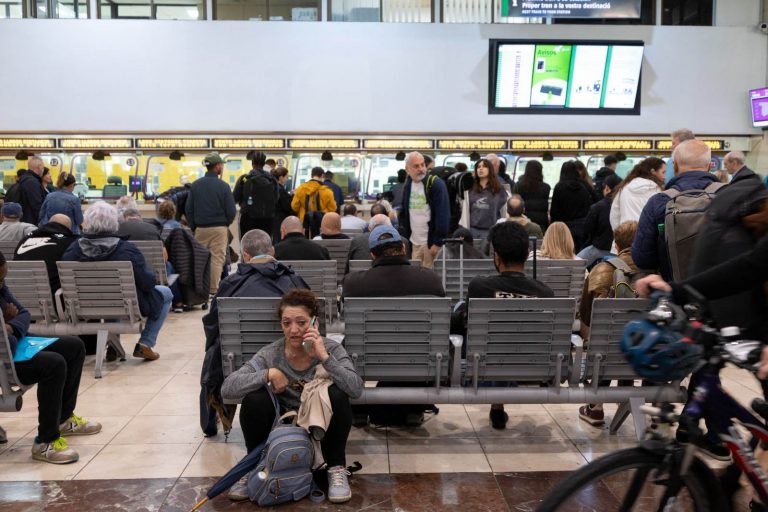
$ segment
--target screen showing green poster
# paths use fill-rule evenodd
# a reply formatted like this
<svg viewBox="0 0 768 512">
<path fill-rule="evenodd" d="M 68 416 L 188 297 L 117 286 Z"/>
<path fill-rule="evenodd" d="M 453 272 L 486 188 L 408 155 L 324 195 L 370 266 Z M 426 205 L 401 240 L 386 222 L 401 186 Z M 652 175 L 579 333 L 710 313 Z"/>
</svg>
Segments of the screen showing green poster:
<svg viewBox="0 0 768 512">
<path fill-rule="evenodd" d="M 565 106 L 571 62 L 572 45 L 536 45 L 531 92 L 531 106 Z"/>
</svg>

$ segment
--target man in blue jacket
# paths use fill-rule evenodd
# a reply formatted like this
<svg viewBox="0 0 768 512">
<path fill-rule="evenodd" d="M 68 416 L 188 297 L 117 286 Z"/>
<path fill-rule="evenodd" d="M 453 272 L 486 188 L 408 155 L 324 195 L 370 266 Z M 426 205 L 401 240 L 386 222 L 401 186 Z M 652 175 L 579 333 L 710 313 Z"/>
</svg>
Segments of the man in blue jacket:
<svg viewBox="0 0 768 512">
<path fill-rule="evenodd" d="M 638 268 L 649 270 L 658 269 L 662 277 L 667 281 L 672 280 L 672 274 L 668 251 L 664 238 L 663 226 L 665 219 L 665 210 L 670 197 L 662 192 L 651 197 L 641 213 L 637 233 L 632 246 L 632 257 Z M 711 156 L 711 150 L 706 144 L 699 140 L 687 140 L 678 145 L 673 154 L 674 177 L 667 183 L 666 189 L 675 189 L 681 192 L 692 190 L 702 190 L 712 183 L 718 183 L 718 179 L 709 172 Z"/>
<path fill-rule="evenodd" d="M 223 171 L 225 162 L 218 153 L 211 153 L 204 158 L 202 163 L 206 167 L 207 171 L 203 178 L 199 178 L 193 183 L 185 205 L 186 215 L 190 228 L 194 231 L 196 239 L 211 252 L 210 290 L 211 295 L 216 294 L 226 258 L 228 243 L 229 226 L 234 220 L 237 212 L 233 194 L 229 187 L 220 177 Z"/>
<path fill-rule="evenodd" d="M 443 240 L 448 236 L 450 215 L 449 198 L 446 184 L 443 180 L 433 175 L 428 176 L 424 158 L 419 152 L 412 152 L 407 155 L 405 162 L 406 171 L 408 175 L 403 190 L 402 210 L 399 215 L 400 232 L 412 243 L 412 253 L 411 258 L 421 261 L 424 267 L 431 268 L 435 257 L 443 244 Z"/>
</svg>

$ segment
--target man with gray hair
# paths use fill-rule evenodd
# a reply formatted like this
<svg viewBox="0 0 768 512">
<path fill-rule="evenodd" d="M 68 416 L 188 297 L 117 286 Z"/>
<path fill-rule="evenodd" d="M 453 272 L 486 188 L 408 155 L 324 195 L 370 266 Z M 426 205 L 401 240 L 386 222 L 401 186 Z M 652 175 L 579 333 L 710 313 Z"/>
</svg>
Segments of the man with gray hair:
<svg viewBox="0 0 768 512">
<path fill-rule="evenodd" d="M 234 415 L 234 409 L 224 406 L 220 393 L 223 376 L 221 369 L 221 353 L 219 335 L 217 297 L 279 297 L 289 290 L 295 288 L 309 288 L 305 281 L 290 268 L 277 261 L 274 257 L 274 250 L 270 235 L 259 229 L 253 229 L 244 234 L 240 242 L 244 259 L 238 264 L 237 271 L 222 280 L 208 312 L 202 319 L 206 340 L 206 353 L 202 368 L 201 411 L 201 428 L 206 436 L 217 435 L 216 414 L 220 415 L 224 426 L 230 426 Z"/>
<path fill-rule="evenodd" d="M 35 224 L 23 222 L 20 220 L 23 216 L 21 204 L 8 202 L 2 206 L 0 213 L 3 217 L 3 221 L 0 225 L 0 240 L 5 241 L 19 241 L 25 237 L 37 228 Z"/>
<path fill-rule="evenodd" d="M 96 201 L 84 213 L 83 236 L 76 242 L 71 244 L 64 253 L 62 260 L 87 262 L 96 261 L 129 261 L 132 265 L 140 312 L 147 320 L 133 351 L 133 356 L 151 361 L 159 358 L 159 354 L 153 350 L 156 345 L 159 333 L 171 306 L 172 292 L 167 286 L 156 285 L 155 274 L 146 262 L 143 255 L 135 245 L 121 238 L 117 234 L 119 224 L 117 210 L 112 206 L 102 201 Z"/>
<path fill-rule="evenodd" d="M 675 130 L 671 134 L 671 145 L 670 149 L 673 151 L 683 142 L 696 139 L 694 134 L 690 129 L 684 128 Z M 669 182 L 674 176 L 673 158 L 669 158 L 666 163 L 665 182 Z"/>
<path fill-rule="evenodd" d="M 117 235 L 125 239 L 135 241 L 146 241 L 161 240 L 161 231 L 157 229 L 154 225 L 144 221 L 139 211 L 133 208 L 127 208 L 122 213 L 122 220 L 119 224 Z"/>
<path fill-rule="evenodd" d="M 345 273 L 349 273 L 349 260 L 371 260 L 371 255 L 369 245 L 369 235 L 377 226 L 384 225 L 391 225 L 391 219 L 385 214 L 374 214 L 367 224 L 367 232 L 356 236 L 352 240 L 349 250 Z"/>
<path fill-rule="evenodd" d="M 450 216 L 449 198 L 446 183 L 436 175 L 428 175 L 424 158 L 419 152 L 413 152 L 406 155 L 405 166 L 408 177 L 404 183 L 402 209 L 399 215 L 399 224 L 401 232 L 412 244 L 412 251 L 411 258 L 421 261 L 424 267 L 431 268 L 435 257 L 443 244 L 443 240 L 448 236 Z"/>
<path fill-rule="evenodd" d="M 543 232 L 540 226 L 536 223 L 530 220 L 525 214 L 525 203 L 522 197 L 518 194 L 511 194 L 506 204 L 507 215 L 507 219 L 500 219 L 496 223 L 510 222 L 514 222 L 521 225 L 525 230 L 529 237 L 534 236 L 538 238 L 543 238 Z"/>
<path fill-rule="evenodd" d="M 731 177 L 730 184 L 745 179 L 754 179 L 760 181 L 760 178 L 750 169 L 745 164 L 745 156 L 743 152 L 736 150 L 728 153 L 724 159 L 724 165 L 728 173 Z"/>
<path fill-rule="evenodd" d="M 682 142 L 675 149 L 673 155 L 674 177 L 668 183 L 665 191 L 651 196 L 641 213 L 637 231 L 632 247 L 632 257 L 638 268 L 646 270 L 657 270 L 667 282 L 672 279 L 672 270 L 668 253 L 675 247 L 663 247 L 665 240 L 663 229 L 658 229 L 665 224 L 666 204 L 677 194 L 693 190 L 704 190 L 712 184 L 719 184 L 718 179 L 709 172 L 711 157 L 711 149 L 703 142 L 695 139 Z"/>
<path fill-rule="evenodd" d="M 42 183 L 42 176 L 45 170 L 45 166 L 43 160 L 36 156 L 31 156 L 28 161 L 28 172 L 24 173 L 19 180 L 17 192 L 18 196 L 18 203 L 22 205 L 23 212 L 20 221 L 35 225 L 38 221 L 40 212 L 44 199 L 47 194 Z"/>
</svg>

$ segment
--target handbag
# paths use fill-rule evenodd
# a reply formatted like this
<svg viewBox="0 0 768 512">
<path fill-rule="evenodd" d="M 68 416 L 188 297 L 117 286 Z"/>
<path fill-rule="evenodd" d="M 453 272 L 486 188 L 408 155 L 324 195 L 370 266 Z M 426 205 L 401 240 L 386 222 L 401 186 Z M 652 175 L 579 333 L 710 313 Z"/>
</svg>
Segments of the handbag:
<svg viewBox="0 0 768 512">
<path fill-rule="evenodd" d="M 13 359 L 14 362 L 20 362 L 27 361 L 33 358 L 36 354 L 55 342 L 60 338 L 46 338 L 25 336 L 18 341 L 15 353 Z"/>
</svg>

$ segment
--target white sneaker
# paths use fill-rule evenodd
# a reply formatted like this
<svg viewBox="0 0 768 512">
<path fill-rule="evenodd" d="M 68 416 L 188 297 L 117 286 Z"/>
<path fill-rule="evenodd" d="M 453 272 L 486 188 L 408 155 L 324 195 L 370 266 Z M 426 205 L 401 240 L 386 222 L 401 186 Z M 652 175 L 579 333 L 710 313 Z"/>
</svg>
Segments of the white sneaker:
<svg viewBox="0 0 768 512">
<path fill-rule="evenodd" d="M 348 480 L 348 473 L 345 467 L 341 466 L 335 466 L 328 469 L 328 500 L 333 503 L 343 503 L 348 501 L 351 499 L 352 495 Z"/>
<path fill-rule="evenodd" d="M 249 499 L 247 484 L 250 473 L 247 473 L 231 487 L 227 496 L 229 500 L 238 502 L 245 501 Z"/>
<path fill-rule="evenodd" d="M 79 458 L 78 453 L 68 447 L 67 441 L 61 437 L 49 443 L 33 443 L 32 450 L 32 459 L 57 464 L 66 464 L 76 462 Z"/>
</svg>

